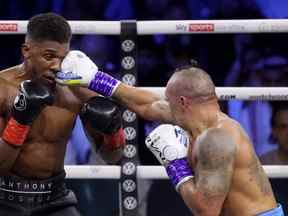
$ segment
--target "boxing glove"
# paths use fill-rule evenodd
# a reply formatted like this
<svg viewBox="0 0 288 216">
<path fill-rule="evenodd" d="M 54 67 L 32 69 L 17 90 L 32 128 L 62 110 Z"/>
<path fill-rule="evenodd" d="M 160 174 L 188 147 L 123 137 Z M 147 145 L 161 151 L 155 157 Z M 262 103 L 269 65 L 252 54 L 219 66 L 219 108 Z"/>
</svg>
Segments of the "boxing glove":
<svg viewBox="0 0 288 216">
<path fill-rule="evenodd" d="M 125 138 L 122 126 L 121 111 L 117 104 L 109 98 L 105 98 L 100 96 L 96 96 L 89 99 L 83 106 L 80 112 L 80 117 L 85 126 L 88 122 L 93 129 L 100 133 L 104 135 L 104 143 L 105 147 L 111 150 L 114 150 L 124 146 L 125 144 Z"/>
<path fill-rule="evenodd" d="M 32 123 L 37 117 L 42 110 L 46 105 L 52 105 L 54 100 L 54 96 L 47 87 L 38 82 L 34 82 L 30 80 L 26 80 L 21 83 L 20 86 L 18 95 L 15 97 L 14 104 L 12 108 L 11 117 L 8 122 L 4 130 L 2 138 L 4 140 L 8 143 L 14 145 L 22 145 L 27 135 L 29 130 Z"/>
<path fill-rule="evenodd" d="M 63 60 L 61 67 L 61 71 L 56 74 L 56 79 L 57 83 L 64 85 L 68 85 L 72 86 L 74 85 L 79 86 L 83 86 L 87 87 L 91 90 L 96 92 L 104 96 L 112 96 L 114 92 L 120 83 L 121 82 L 106 73 L 99 71 L 98 68 L 92 60 L 84 53 L 78 50 L 71 50 L 66 56 Z"/>
<path fill-rule="evenodd" d="M 147 137 L 145 141 L 146 145 L 155 156 L 161 164 L 165 166 L 168 175 L 172 183 L 178 191 L 180 185 L 192 178 L 193 174 L 187 160 L 187 155 L 189 140 L 187 133 L 180 127 L 168 124 L 164 124 L 159 126 L 150 133 Z"/>
</svg>

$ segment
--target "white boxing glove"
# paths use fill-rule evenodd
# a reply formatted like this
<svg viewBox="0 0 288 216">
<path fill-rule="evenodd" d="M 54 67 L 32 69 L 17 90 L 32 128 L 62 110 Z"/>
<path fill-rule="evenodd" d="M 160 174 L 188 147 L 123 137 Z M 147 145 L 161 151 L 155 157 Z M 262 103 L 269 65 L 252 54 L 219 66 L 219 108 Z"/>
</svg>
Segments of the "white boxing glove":
<svg viewBox="0 0 288 216">
<path fill-rule="evenodd" d="M 73 85 L 88 86 L 98 70 L 98 68 L 94 62 L 84 53 L 78 50 L 71 50 L 66 56 L 63 60 L 61 66 L 61 71 L 57 73 L 56 77 L 56 81 L 61 84 L 66 85 Z"/>
<path fill-rule="evenodd" d="M 189 143 L 189 139 L 185 131 L 180 127 L 168 124 L 162 124 L 153 130 L 147 137 L 145 141 L 146 145 L 156 157 L 161 164 L 165 166 L 170 162 L 176 159 L 183 158 L 187 156 L 188 145 Z"/>
<path fill-rule="evenodd" d="M 193 177 L 193 174 L 187 160 L 187 154 L 189 142 L 189 137 L 187 133 L 180 127 L 168 124 L 164 124 L 159 126 L 150 133 L 146 138 L 145 142 L 147 146 L 156 157 L 161 164 L 165 166 L 167 173 L 176 189 L 177 191 L 181 184 L 187 181 Z"/>
<path fill-rule="evenodd" d="M 99 71 L 96 65 L 86 54 L 81 51 L 77 50 L 71 50 L 66 56 L 63 60 L 61 67 L 61 71 L 56 74 L 56 80 L 59 84 L 63 85 L 74 86 L 84 86 L 104 96 L 112 96 L 112 95 L 120 83 L 121 82 L 106 73 Z"/>
</svg>

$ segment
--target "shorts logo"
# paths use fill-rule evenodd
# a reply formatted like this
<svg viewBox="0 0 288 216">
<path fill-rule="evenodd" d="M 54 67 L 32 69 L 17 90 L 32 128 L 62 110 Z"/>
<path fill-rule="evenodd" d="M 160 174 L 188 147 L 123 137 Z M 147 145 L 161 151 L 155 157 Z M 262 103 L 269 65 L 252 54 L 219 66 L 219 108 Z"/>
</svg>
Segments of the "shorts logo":
<svg viewBox="0 0 288 216">
<path fill-rule="evenodd" d="M 189 32 L 214 32 L 214 24 L 204 24 L 198 23 L 200 24 L 189 24 Z"/>
<path fill-rule="evenodd" d="M 21 111 L 25 110 L 27 106 L 26 98 L 24 94 L 23 93 L 19 93 L 21 94 L 17 95 L 14 101 L 14 106 L 16 110 Z"/>
<path fill-rule="evenodd" d="M 18 30 L 18 24 L 14 23 L 0 23 L 0 32 L 17 32 Z"/>
</svg>

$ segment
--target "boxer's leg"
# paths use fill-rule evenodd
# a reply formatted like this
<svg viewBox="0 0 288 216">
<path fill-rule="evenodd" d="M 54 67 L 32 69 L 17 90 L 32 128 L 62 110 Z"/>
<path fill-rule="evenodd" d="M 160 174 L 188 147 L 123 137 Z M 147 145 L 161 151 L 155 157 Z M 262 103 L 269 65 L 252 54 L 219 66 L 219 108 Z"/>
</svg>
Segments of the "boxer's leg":
<svg viewBox="0 0 288 216">
<path fill-rule="evenodd" d="M 25 209 L 20 207 L 19 205 L 19 207 L 15 206 L 16 207 L 12 206 L 8 205 L 10 204 L 4 204 L 4 205 L 0 203 L 0 215 L 7 216 L 25 216 L 30 214 L 26 214 L 30 212 L 26 211 L 25 210 Z"/>
<path fill-rule="evenodd" d="M 43 216 L 81 216 L 80 212 L 78 210 L 75 206 L 68 206 L 61 209 L 54 211 L 56 212 L 45 214 L 44 212 Z"/>
<path fill-rule="evenodd" d="M 75 195 L 70 189 L 67 194 L 64 196 L 54 200 L 48 203 L 41 207 L 34 210 L 33 215 L 38 216 L 38 215 L 45 216 L 81 216 L 81 215 L 77 208 L 77 200 Z"/>
</svg>

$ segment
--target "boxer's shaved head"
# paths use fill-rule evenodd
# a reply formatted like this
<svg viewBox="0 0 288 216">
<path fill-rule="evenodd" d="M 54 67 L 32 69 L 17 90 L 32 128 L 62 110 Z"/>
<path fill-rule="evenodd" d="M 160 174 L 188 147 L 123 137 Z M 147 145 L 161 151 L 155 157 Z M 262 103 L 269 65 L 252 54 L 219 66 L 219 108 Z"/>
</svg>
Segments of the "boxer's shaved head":
<svg viewBox="0 0 288 216">
<path fill-rule="evenodd" d="M 61 43 L 69 43 L 71 38 L 71 29 L 68 23 L 62 16 L 52 13 L 43 13 L 45 14 L 40 14 L 35 16 L 30 19 L 27 27 L 27 31 L 26 40 L 30 39 L 39 42 L 48 40 L 49 41 L 55 41 Z"/>
<path fill-rule="evenodd" d="M 183 96 L 193 99 L 191 100 L 196 99 L 200 101 L 216 96 L 215 90 L 215 86 L 211 78 L 208 74 L 208 73 L 198 67 L 184 66 L 184 67 L 177 69 L 170 79 L 167 85 L 167 93 L 171 96 Z"/>
</svg>

